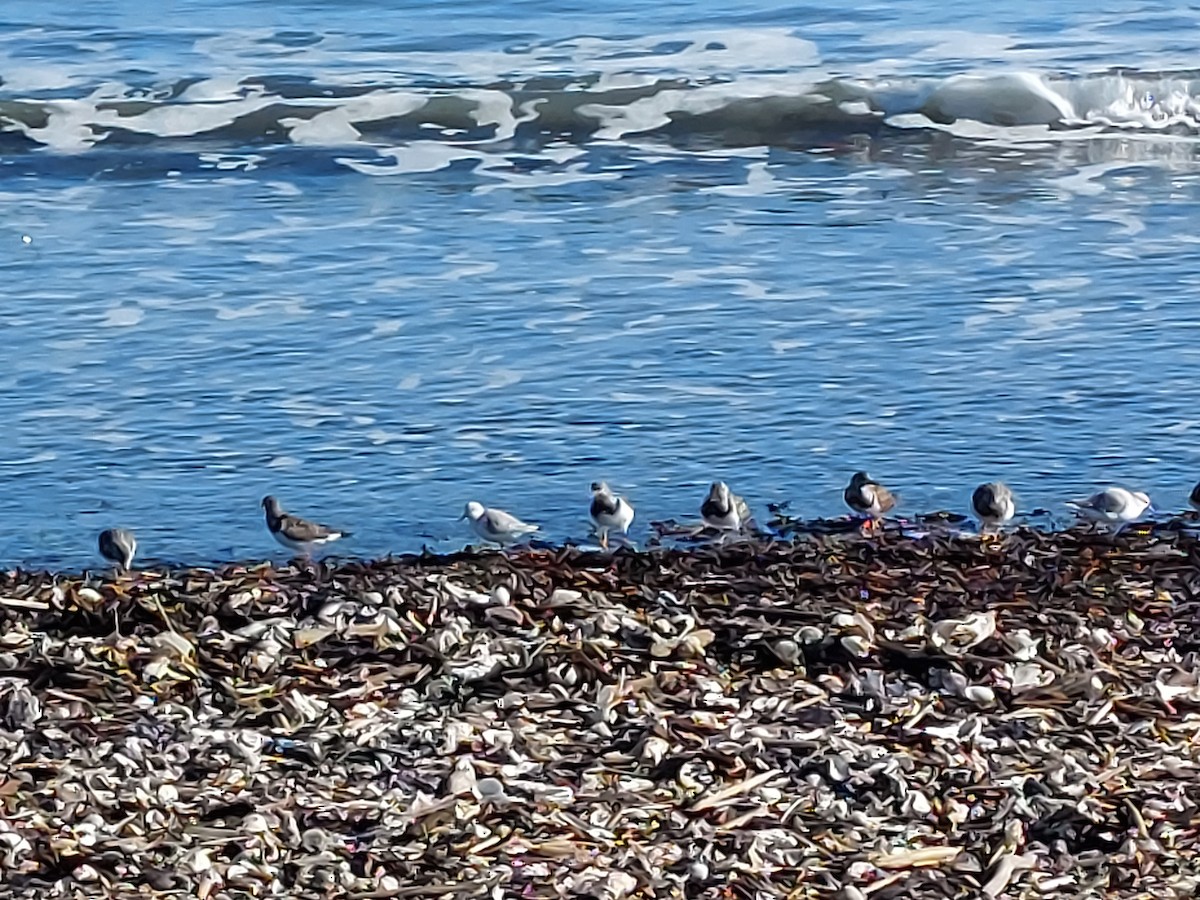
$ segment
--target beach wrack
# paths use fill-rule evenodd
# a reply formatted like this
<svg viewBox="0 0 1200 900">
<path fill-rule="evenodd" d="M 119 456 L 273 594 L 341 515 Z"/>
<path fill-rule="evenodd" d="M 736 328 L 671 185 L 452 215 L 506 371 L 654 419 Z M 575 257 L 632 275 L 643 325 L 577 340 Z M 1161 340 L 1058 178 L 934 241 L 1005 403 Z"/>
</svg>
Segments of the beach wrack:
<svg viewBox="0 0 1200 900">
<path fill-rule="evenodd" d="M 0 574 L 0 880 L 9 896 L 348 897 L 710 897 L 714 898 L 1193 897 L 1200 883 L 1200 615 L 1200 543 L 1187 534 L 1101 536 L 1021 530 L 996 538 L 838 534 L 607 555 L 570 549 L 138 572 L 115 579 L 22 572 Z"/>
</svg>

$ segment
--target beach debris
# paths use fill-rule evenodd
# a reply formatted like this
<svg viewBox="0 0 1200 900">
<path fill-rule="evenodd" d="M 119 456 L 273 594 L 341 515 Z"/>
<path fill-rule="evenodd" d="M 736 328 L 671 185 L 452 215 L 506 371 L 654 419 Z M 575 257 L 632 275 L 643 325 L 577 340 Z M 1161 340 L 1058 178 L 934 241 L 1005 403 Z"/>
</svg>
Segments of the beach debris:
<svg viewBox="0 0 1200 900">
<path fill-rule="evenodd" d="M 988 540 L 939 532 L 866 538 L 845 527 L 789 543 L 768 537 L 617 554 L 542 548 L 363 561 L 162 569 L 117 578 L 29 572 L 0 573 L 0 879 L 8 896 L 353 897 L 726 897 L 730 898 L 1193 897 L 1200 886 L 1200 656 L 1200 542 L 1184 530 L 1156 534 L 1044 533 L 1018 527 Z"/>
</svg>

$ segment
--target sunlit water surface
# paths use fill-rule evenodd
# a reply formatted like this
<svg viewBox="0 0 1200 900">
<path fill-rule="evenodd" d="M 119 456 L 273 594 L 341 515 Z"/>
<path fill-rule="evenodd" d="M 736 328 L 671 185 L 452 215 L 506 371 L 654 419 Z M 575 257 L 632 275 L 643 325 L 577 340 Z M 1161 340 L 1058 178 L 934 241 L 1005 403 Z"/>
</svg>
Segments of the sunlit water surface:
<svg viewBox="0 0 1200 900">
<path fill-rule="evenodd" d="M 136 529 L 147 557 L 189 562 L 281 554 L 262 525 L 259 497 L 273 491 L 291 509 L 356 531 L 342 552 L 365 555 L 462 545 L 470 535 L 456 516 L 474 498 L 539 522 L 550 540 L 585 539 L 589 482 L 603 477 L 635 502 L 639 540 L 653 518 L 694 519 L 709 480 L 724 477 L 756 507 L 787 499 L 802 516 L 838 515 L 848 473 L 864 467 L 903 493 L 902 510 L 965 509 L 980 479 L 1007 479 L 1028 511 L 1115 482 L 1148 489 L 1160 509 L 1179 508 L 1199 473 L 1197 408 L 1200 77 L 1192 70 L 1200 13 L 1165 4 L 996 4 L 983 8 L 906 1 L 842 12 L 774 2 L 432 3 L 392 12 L 353 2 L 289 5 L 195 0 L 152 18 L 142 5 L 7 1 L 0 12 L 0 322 L 0 563 L 78 567 L 95 563 L 94 533 L 112 523 Z"/>
</svg>

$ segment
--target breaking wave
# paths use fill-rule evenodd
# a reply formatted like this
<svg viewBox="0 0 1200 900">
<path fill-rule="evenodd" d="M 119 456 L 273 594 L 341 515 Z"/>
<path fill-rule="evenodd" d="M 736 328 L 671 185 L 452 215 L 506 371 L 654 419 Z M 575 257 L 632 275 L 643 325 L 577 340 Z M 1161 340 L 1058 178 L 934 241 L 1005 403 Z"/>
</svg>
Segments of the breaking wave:
<svg viewBox="0 0 1200 900">
<path fill-rule="evenodd" d="M 858 77 L 823 72 L 814 45 L 793 36 L 772 32 L 764 59 L 746 66 L 746 46 L 728 65 L 729 40 L 714 34 L 692 35 L 664 49 L 648 39 L 640 52 L 592 54 L 577 72 L 563 70 L 582 61 L 542 52 L 528 74 L 436 71 L 429 60 L 396 59 L 394 64 L 422 74 L 322 72 L 301 75 L 231 74 L 138 85 L 102 79 L 39 90 L 29 79 L 5 77 L 0 86 L 0 150 L 74 154 L 134 147 L 141 150 L 229 152 L 271 147 L 367 148 L 374 152 L 414 143 L 495 151 L 497 143 L 511 147 L 659 139 L 687 147 L 776 146 L 799 148 L 823 146 L 865 135 L 877 140 L 924 131 L 948 131 L 966 139 L 984 141 L 1061 141 L 1084 136 L 1117 134 L 1176 140 L 1200 136 L 1200 73 L 1115 70 L 1078 75 L 1023 71 L 901 77 Z M 446 152 L 428 151 L 428 166 L 437 166 Z M 360 168 L 364 159 L 352 154 L 343 163 Z"/>
</svg>

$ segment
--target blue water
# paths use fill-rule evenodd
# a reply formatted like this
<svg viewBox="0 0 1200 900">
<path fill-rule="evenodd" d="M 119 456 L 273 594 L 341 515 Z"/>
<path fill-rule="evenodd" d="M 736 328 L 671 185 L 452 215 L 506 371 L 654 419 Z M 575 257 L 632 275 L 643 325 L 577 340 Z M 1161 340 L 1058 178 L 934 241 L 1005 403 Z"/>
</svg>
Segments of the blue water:
<svg viewBox="0 0 1200 900">
<path fill-rule="evenodd" d="M 0 323 L 0 564 L 80 567 L 95 562 L 94 533 L 114 523 L 135 529 L 146 557 L 188 562 L 282 554 L 264 530 L 258 498 L 272 491 L 292 510 L 356 531 L 341 550 L 363 555 L 465 544 L 462 504 L 474 498 L 540 523 L 551 540 L 584 539 L 589 482 L 603 477 L 635 503 L 639 539 L 653 518 L 695 519 L 708 481 L 721 476 L 758 509 L 787 498 L 801 515 L 838 515 L 847 475 L 862 467 L 903 494 L 902 510 L 960 509 L 980 479 L 1004 478 L 1030 511 L 1114 482 L 1148 490 L 1160 509 L 1179 508 L 1200 471 L 1197 379 L 1200 74 L 1191 70 L 1200 12 L 1171 4 L 1011 3 L 983 9 L 909 1 L 838 10 L 783 3 L 504 2 L 436 4 L 183 2 L 169 6 L 7 1 L 0 10 Z"/>
</svg>

